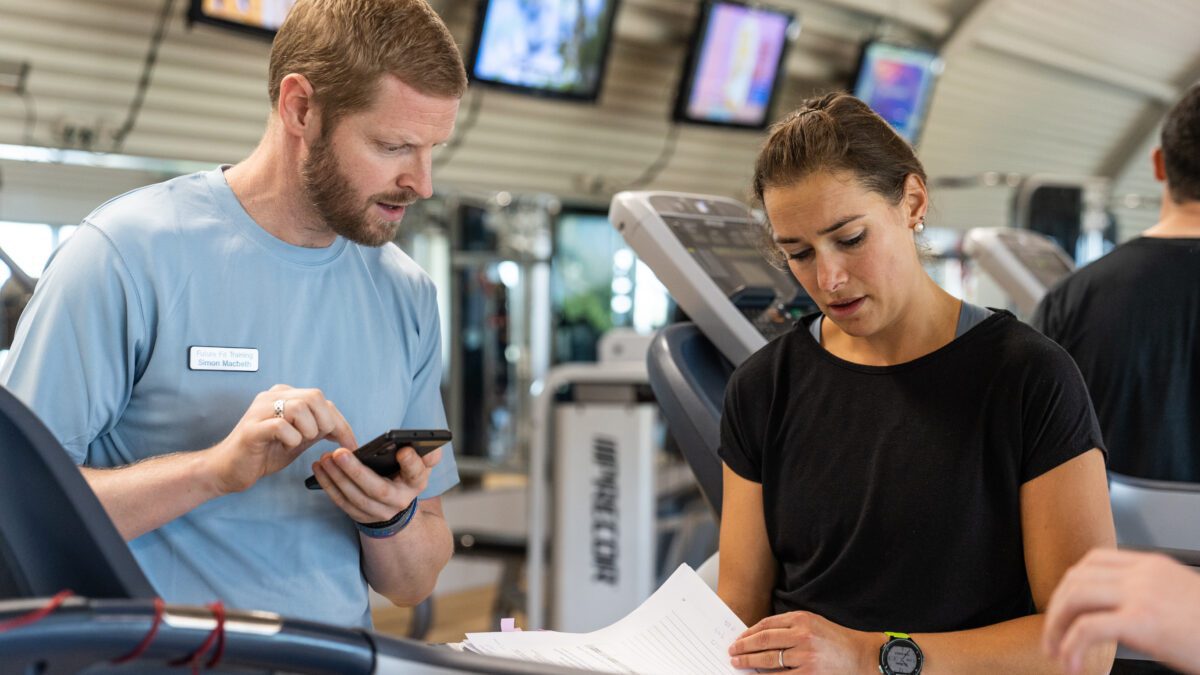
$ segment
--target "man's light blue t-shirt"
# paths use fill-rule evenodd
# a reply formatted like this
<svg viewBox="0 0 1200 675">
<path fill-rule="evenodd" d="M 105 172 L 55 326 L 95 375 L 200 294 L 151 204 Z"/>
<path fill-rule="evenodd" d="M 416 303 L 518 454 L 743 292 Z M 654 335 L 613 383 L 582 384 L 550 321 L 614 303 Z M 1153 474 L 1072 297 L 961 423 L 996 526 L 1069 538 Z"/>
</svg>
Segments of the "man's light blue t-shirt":
<svg viewBox="0 0 1200 675">
<path fill-rule="evenodd" d="M 446 428 L 441 394 L 440 332 L 434 285 L 412 260 L 393 244 L 373 249 L 338 238 L 329 248 L 293 247 L 265 231 L 250 218 L 218 169 L 138 189 L 100 206 L 53 256 L 25 313 L 0 380 L 37 413 L 80 465 L 117 468 L 159 454 L 210 448 L 229 434 L 257 394 L 277 384 L 320 388 L 347 418 L 360 444 L 391 428 Z M 279 473 L 266 477 L 245 492 L 218 498 L 129 544 L 156 590 L 169 602 L 200 604 L 219 599 L 236 608 L 264 610 L 341 625 L 370 625 L 367 588 L 360 567 L 359 539 L 352 521 L 321 492 L 304 488 L 313 461 L 335 445 L 323 440 Z M 189 367 L 190 347 L 254 348 L 259 356 L 257 372 L 194 370 Z M 447 446 L 422 497 L 437 496 L 459 482 L 452 449 Z"/>
</svg>

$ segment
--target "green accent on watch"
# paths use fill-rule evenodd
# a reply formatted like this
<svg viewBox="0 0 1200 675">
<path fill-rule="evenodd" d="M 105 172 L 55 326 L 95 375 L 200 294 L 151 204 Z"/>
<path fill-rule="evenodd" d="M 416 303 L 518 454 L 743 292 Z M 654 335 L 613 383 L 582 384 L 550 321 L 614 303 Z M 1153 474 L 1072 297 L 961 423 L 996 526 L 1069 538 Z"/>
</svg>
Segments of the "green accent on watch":
<svg viewBox="0 0 1200 675">
<path fill-rule="evenodd" d="M 886 641 L 880 648 L 879 657 L 879 670 L 882 675 L 920 675 L 922 671 L 924 656 L 920 648 L 908 633 L 885 631 Z"/>
</svg>

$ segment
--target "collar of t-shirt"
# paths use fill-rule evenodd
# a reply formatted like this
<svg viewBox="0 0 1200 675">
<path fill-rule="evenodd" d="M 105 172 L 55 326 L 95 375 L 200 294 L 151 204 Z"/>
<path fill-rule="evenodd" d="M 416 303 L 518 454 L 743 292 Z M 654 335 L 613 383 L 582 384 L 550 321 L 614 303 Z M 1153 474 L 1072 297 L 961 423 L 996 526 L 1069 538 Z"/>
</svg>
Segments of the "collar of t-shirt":
<svg viewBox="0 0 1200 675">
<path fill-rule="evenodd" d="M 348 240 L 338 235 L 330 246 L 315 248 L 296 246 L 276 237 L 263 228 L 251 218 L 227 182 L 224 172 L 231 165 L 223 165 L 208 172 L 206 178 L 214 202 L 222 212 L 228 222 L 233 224 L 246 237 L 260 246 L 273 256 L 293 264 L 309 267 L 325 265 L 337 259 L 347 248 Z"/>
<path fill-rule="evenodd" d="M 960 337 L 993 314 L 993 311 L 985 307 L 978 306 L 962 300 L 956 328 L 955 340 Z M 810 324 L 809 331 L 818 344 L 822 344 L 822 334 L 821 330 L 824 316 L 820 315 Z"/>
</svg>

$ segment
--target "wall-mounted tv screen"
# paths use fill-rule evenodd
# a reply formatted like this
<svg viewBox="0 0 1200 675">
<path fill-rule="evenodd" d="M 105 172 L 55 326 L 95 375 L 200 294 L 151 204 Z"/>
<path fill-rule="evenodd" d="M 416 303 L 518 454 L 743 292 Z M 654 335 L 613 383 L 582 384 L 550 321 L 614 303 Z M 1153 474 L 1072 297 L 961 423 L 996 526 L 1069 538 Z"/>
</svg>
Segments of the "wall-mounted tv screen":
<svg viewBox="0 0 1200 675">
<path fill-rule="evenodd" d="M 765 127 L 782 74 L 787 45 L 795 35 L 795 15 L 784 11 L 717 0 L 703 3 L 675 108 L 675 118 L 680 121 L 758 129 Z"/>
<path fill-rule="evenodd" d="M 936 78 L 942 72 L 942 62 L 935 52 L 877 42 L 869 42 L 864 46 L 853 92 L 893 126 L 900 135 L 913 144 L 918 141 Z"/>
<path fill-rule="evenodd" d="M 476 26 L 469 72 L 473 80 L 529 93 L 588 101 L 598 98 L 604 72 L 618 0 L 483 0 Z"/>
<path fill-rule="evenodd" d="M 278 30 L 295 0 L 192 0 L 189 11 L 190 20 L 219 25 L 270 37 Z"/>
</svg>

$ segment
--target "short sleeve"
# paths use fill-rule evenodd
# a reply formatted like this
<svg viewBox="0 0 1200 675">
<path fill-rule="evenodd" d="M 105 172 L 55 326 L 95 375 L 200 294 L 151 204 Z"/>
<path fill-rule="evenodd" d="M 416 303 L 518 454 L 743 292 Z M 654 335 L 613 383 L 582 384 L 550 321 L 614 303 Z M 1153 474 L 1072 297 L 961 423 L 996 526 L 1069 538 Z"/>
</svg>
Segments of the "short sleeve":
<svg viewBox="0 0 1200 675">
<path fill-rule="evenodd" d="M 436 300 L 436 291 L 430 282 L 421 289 L 428 291 L 422 299 L 421 332 L 420 349 L 412 366 L 413 380 L 410 399 L 403 421 L 403 427 L 410 429 L 443 429 L 448 427 L 440 388 L 442 375 L 440 323 Z M 443 447 L 441 460 L 434 467 L 425 491 L 419 496 L 423 499 L 437 497 L 457 484 L 459 480 L 453 445 L 449 444 Z"/>
<path fill-rule="evenodd" d="M 78 465 L 88 464 L 87 450 L 92 441 L 113 428 L 127 405 L 140 364 L 144 366 L 150 336 L 136 284 L 112 242 L 100 230 L 85 224 L 56 251 L 37 285 L 31 301 L 21 316 L 11 351 L 0 373 L 0 381 L 44 422 Z"/>
<path fill-rule="evenodd" d="M 1039 343 L 1027 366 L 1022 402 L 1022 445 L 1021 482 L 1025 483 L 1094 448 L 1106 452 L 1098 422 L 1083 378 L 1071 357 L 1058 346 L 1039 339 Z"/>
<path fill-rule="evenodd" d="M 718 451 L 720 457 L 727 466 L 741 477 L 756 483 L 762 483 L 762 454 L 763 448 L 761 434 L 748 434 L 746 430 L 751 429 L 762 430 L 765 426 L 765 420 L 757 420 L 750 417 L 754 408 L 746 399 L 743 384 L 747 378 L 745 369 L 738 369 L 731 380 L 726 391 L 720 426 L 720 445 Z M 767 406 L 759 406 L 758 410 L 764 410 Z"/>
</svg>

